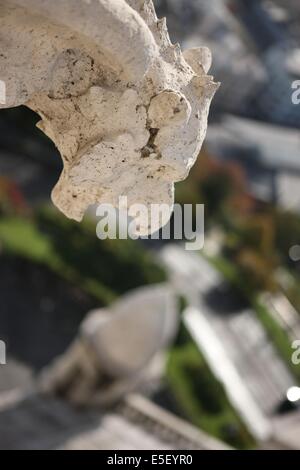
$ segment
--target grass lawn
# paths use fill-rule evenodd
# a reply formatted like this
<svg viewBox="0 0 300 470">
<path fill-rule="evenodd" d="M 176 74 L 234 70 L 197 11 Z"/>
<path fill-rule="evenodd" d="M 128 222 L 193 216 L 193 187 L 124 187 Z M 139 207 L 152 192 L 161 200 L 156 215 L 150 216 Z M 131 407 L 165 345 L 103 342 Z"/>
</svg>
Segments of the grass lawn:
<svg viewBox="0 0 300 470">
<path fill-rule="evenodd" d="M 161 282 L 166 279 L 165 273 L 153 260 L 150 254 L 139 244 L 131 240 L 107 240 L 101 241 L 96 237 L 95 224 L 87 219 L 79 224 L 66 218 L 53 209 L 43 208 L 38 211 L 31 218 L 15 217 L 4 217 L 0 219 L 0 243 L 3 254 L 22 257 L 46 266 L 64 279 L 78 285 L 85 291 L 99 301 L 99 306 L 108 304 L 117 297 L 127 291 L 142 285 Z"/>
</svg>

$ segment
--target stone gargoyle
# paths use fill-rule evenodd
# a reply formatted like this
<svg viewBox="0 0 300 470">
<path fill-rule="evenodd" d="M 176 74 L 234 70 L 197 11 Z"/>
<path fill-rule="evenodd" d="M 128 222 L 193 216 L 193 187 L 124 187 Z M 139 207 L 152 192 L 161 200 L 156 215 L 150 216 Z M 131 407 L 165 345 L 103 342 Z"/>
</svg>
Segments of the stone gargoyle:
<svg viewBox="0 0 300 470">
<path fill-rule="evenodd" d="M 206 133 L 209 108 L 213 96 L 218 86 L 207 73 L 211 63 L 210 50 L 201 47 L 182 52 L 179 46 L 170 42 L 165 19 L 158 20 L 151 0 L 0 0 L 0 78 L 2 93 L 0 109 L 25 105 L 39 114 L 41 118 L 38 126 L 56 145 L 62 157 L 64 169 L 52 193 L 53 203 L 68 217 L 80 221 L 89 205 L 105 203 L 117 206 L 121 195 L 127 195 L 128 204 L 138 203 L 148 205 L 155 203 L 174 205 L 174 183 L 186 178 L 198 155 Z M 148 226 L 140 229 L 147 234 Z"/>
</svg>

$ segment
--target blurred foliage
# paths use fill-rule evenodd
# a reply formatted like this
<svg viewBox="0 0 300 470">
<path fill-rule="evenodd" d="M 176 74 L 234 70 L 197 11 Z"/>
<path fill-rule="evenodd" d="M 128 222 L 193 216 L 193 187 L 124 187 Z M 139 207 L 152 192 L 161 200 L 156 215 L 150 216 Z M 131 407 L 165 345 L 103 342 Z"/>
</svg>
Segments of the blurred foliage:
<svg viewBox="0 0 300 470">
<path fill-rule="evenodd" d="M 283 291 L 286 296 L 291 303 L 298 312 L 300 312 L 300 288 L 299 290 L 300 282 L 300 275 L 297 273 L 292 276 L 289 276 L 289 282 L 287 286 L 282 286 Z"/>
<path fill-rule="evenodd" d="M 295 263 L 292 263 L 289 257 L 289 251 L 292 246 L 300 244 L 300 216 L 294 212 L 277 209 L 273 211 L 275 231 L 275 242 L 277 249 L 281 256 L 282 263 L 291 267 L 296 267 Z"/>
<path fill-rule="evenodd" d="M 30 210 L 24 198 L 22 193 L 18 187 L 14 182 L 7 178 L 0 176 L 0 216 L 7 215 L 24 214 L 29 214 Z"/>
<path fill-rule="evenodd" d="M 27 258 L 36 263 L 43 264 L 63 278 L 79 286 L 89 294 L 98 299 L 100 305 L 105 305 L 128 290 L 144 285 L 161 282 L 166 279 L 164 271 L 155 262 L 150 254 L 144 249 L 142 245 L 131 240 L 108 240 L 100 241 L 96 235 L 96 221 L 92 222 L 87 216 L 81 224 L 69 220 L 55 209 L 44 207 L 35 211 L 31 216 L 9 215 L 2 216 L 0 220 L 0 243 L 4 253 Z"/>
<path fill-rule="evenodd" d="M 277 268 L 284 266 L 291 273 L 294 280 L 293 287 L 289 289 L 288 297 L 300 313 L 299 272 L 299 264 L 291 261 L 289 254 L 290 247 L 299 243 L 300 237 L 300 218 L 298 214 L 280 209 L 254 200 L 251 196 L 247 195 L 245 178 L 241 170 L 234 165 L 214 161 L 213 157 L 204 153 L 191 173 L 192 185 L 185 190 L 186 182 L 181 183 L 179 198 L 180 202 L 185 203 L 193 190 L 192 199 L 205 204 L 206 212 L 206 230 L 216 226 L 222 229 L 225 236 L 222 251 L 222 255 L 214 259 L 214 264 L 224 277 L 245 294 L 274 345 L 282 358 L 290 369 L 298 383 L 300 383 L 300 369 L 291 363 L 291 350 L 290 341 L 287 335 L 277 323 L 268 311 L 257 299 L 257 293 L 265 290 L 273 292 L 279 289 L 276 277 Z"/>
<path fill-rule="evenodd" d="M 240 419 L 231 406 L 222 385 L 214 376 L 210 370 L 205 360 L 193 342 L 189 334 L 182 323 L 176 344 L 169 354 L 169 358 L 167 366 L 167 382 L 169 387 L 174 395 L 179 412 L 194 424 L 210 434 L 226 442 L 233 447 L 244 449 L 253 447 L 255 443 L 253 439 Z"/>
<path fill-rule="evenodd" d="M 279 289 L 276 277 L 276 269 L 284 265 L 296 275 L 299 270 L 299 263 L 292 262 L 289 257 L 289 251 L 292 246 L 300 243 L 300 218 L 298 214 L 286 211 L 254 199 L 247 191 L 246 176 L 241 166 L 234 162 L 229 161 L 223 162 L 217 160 L 212 156 L 203 151 L 191 172 L 189 179 L 177 185 L 177 202 L 183 204 L 188 202 L 205 204 L 205 226 L 206 232 L 217 227 L 224 235 L 223 254 L 226 258 L 234 263 L 245 283 L 249 285 L 254 292 L 267 290 L 273 292 Z"/>
<path fill-rule="evenodd" d="M 178 309 L 180 314 L 182 314 L 185 309 L 186 309 L 188 305 L 188 301 L 185 296 L 181 295 L 178 298 Z"/>
<path fill-rule="evenodd" d="M 254 209 L 256 204 L 254 200 L 246 191 L 246 179 L 242 169 L 239 165 L 233 162 L 220 162 L 203 150 L 191 171 L 190 175 L 188 179 L 176 185 L 176 201 L 182 204 L 187 203 L 201 203 L 205 205 L 206 219 L 206 228 L 208 229 L 215 224 L 225 224 L 231 220 L 230 214 L 234 212 L 242 214 L 246 214 L 251 213 Z"/>
</svg>

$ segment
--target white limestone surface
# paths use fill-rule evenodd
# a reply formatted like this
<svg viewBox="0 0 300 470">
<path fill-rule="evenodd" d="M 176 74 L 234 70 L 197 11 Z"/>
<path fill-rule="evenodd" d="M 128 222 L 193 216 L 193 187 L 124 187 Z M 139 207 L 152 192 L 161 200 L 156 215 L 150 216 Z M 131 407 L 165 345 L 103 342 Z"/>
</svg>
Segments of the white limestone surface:
<svg viewBox="0 0 300 470">
<path fill-rule="evenodd" d="M 39 128 L 52 139 L 60 152 L 65 167 L 52 193 L 53 202 L 68 217 L 80 221 L 89 205 L 96 203 L 108 203 L 118 206 L 119 196 L 127 196 L 129 204 L 137 203 L 149 206 L 153 203 L 172 205 L 174 200 L 174 183 L 186 178 L 198 155 L 205 136 L 210 102 L 218 86 L 208 74 L 212 56 L 206 48 L 192 49 L 183 53 L 178 45 L 171 44 L 168 34 L 165 19 L 158 20 L 151 0 L 0 0 L 0 81 L 5 84 L 5 98 L 0 100 L 0 108 L 25 105 L 40 114 Z M 140 233 L 148 233 L 148 224 L 141 222 Z"/>
</svg>

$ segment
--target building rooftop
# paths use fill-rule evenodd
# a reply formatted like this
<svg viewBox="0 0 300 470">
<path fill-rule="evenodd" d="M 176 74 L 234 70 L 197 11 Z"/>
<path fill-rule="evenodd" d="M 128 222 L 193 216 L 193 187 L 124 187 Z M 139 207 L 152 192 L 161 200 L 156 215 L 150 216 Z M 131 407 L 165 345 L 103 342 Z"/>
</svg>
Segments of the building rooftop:
<svg viewBox="0 0 300 470">
<path fill-rule="evenodd" d="M 209 128 L 206 142 L 209 149 L 216 155 L 225 156 L 231 151 L 233 157 L 235 152 L 239 151 L 242 159 L 242 151 L 252 156 L 252 163 L 270 168 L 294 172 L 300 172 L 300 135 L 299 131 L 257 121 L 225 115 L 221 122 L 217 124 L 212 123 Z"/>
<path fill-rule="evenodd" d="M 26 397 L 10 400 L 0 394 L 0 449 L 11 450 L 24 450 L 28 449 L 39 450 L 63 449 L 68 450 L 137 450 L 198 449 L 202 450 L 219 449 L 228 449 L 226 445 L 211 437 L 156 405 L 146 398 L 139 395 L 130 395 L 115 408 L 109 411 L 101 411 L 97 409 L 77 409 L 62 400 L 34 394 Z"/>
</svg>

